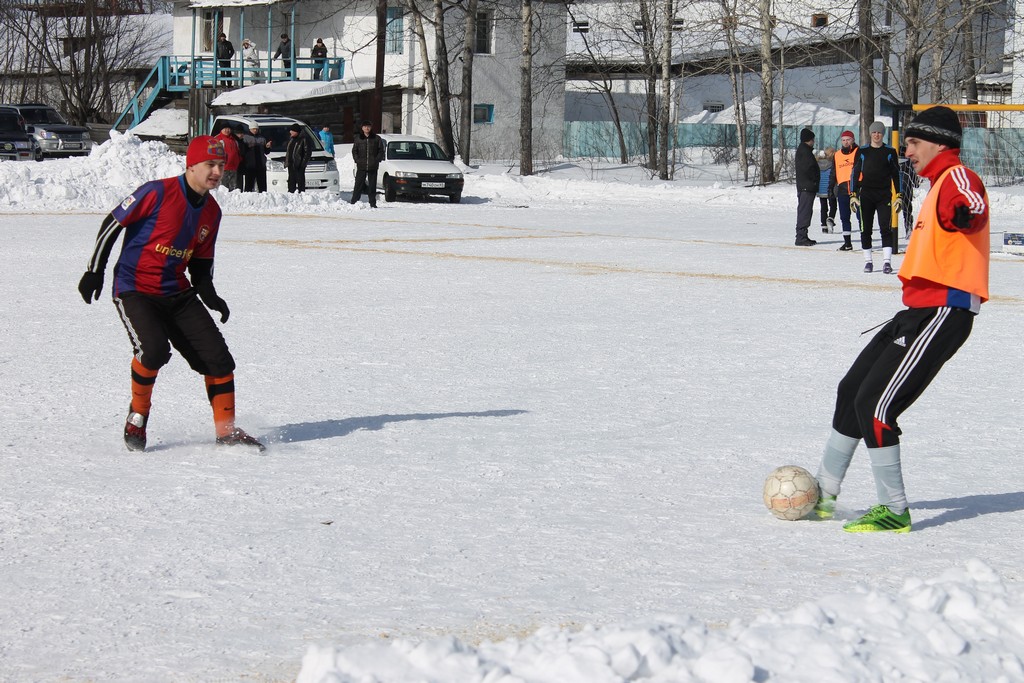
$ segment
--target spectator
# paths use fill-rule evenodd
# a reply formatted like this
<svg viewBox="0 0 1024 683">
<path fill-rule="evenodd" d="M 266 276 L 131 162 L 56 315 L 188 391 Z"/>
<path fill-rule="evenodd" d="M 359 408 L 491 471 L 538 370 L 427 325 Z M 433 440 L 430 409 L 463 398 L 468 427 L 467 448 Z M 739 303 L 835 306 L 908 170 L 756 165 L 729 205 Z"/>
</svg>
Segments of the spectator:
<svg viewBox="0 0 1024 683">
<path fill-rule="evenodd" d="M 262 81 L 259 71 L 261 64 L 258 49 L 252 41 L 247 38 L 243 40 L 242 49 L 243 60 L 246 68 L 253 71 L 250 72 L 252 82 L 257 83 Z"/>
<path fill-rule="evenodd" d="M 844 237 L 844 244 L 839 247 L 839 251 L 853 251 L 851 236 L 852 232 L 850 198 L 850 180 L 857 153 L 858 147 L 854 141 L 855 136 L 851 131 L 847 130 L 842 133 L 840 138 L 841 146 L 834 156 L 833 173 L 834 195 L 836 199 Z"/>
<path fill-rule="evenodd" d="M 820 175 L 818 191 L 817 195 L 819 199 L 820 209 L 820 222 L 823 233 L 829 233 L 835 225 L 835 218 L 837 210 L 837 200 L 835 194 L 835 180 L 832 174 L 832 169 L 836 152 L 835 148 L 829 147 L 819 151 L 817 164 L 818 163 Z"/>
<path fill-rule="evenodd" d="M 235 54 L 235 50 L 231 42 L 227 40 L 226 34 L 220 32 L 216 48 L 216 54 L 221 74 L 221 87 L 230 87 L 231 83 L 232 73 L 229 69 L 231 65 L 231 59 Z"/>
<path fill-rule="evenodd" d="M 871 145 L 859 148 L 851 175 L 850 205 L 859 215 L 861 226 L 861 244 L 865 259 L 864 273 L 873 273 L 872 245 L 873 218 L 877 217 L 883 250 L 883 273 L 892 274 L 891 259 L 893 251 L 893 233 L 891 227 L 891 217 L 894 209 L 898 213 L 902 208 L 901 184 L 897 152 L 882 141 L 886 128 L 879 120 L 870 125 Z"/>
<path fill-rule="evenodd" d="M 311 50 L 311 57 L 314 61 L 314 67 L 313 80 L 321 80 L 323 71 L 326 65 L 328 53 L 326 46 L 322 38 L 318 38 L 315 45 Z"/>
<path fill-rule="evenodd" d="M 312 154 L 310 142 L 303 133 L 302 127 L 298 124 L 292 124 L 289 129 L 289 139 L 286 150 L 285 160 L 287 171 L 288 193 L 305 191 L 305 171 Z"/>
<path fill-rule="evenodd" d="M 319 133 L 320 138 L 324 148 L 327 152 L 333 156 L 335 154 L 334 143 L 334 137 L 330 130 L 329 125 L 324 125 Z"/>
<path fill-rule="evenodd" d="M 262 193 L 267 191 L 267 181 L 266 166 L 267 152 L 271 145 L 270 141 L 260 134 L 259 125 L 253 124 L 250 128 L 250 133 L 243 136 L 243 150 L 247 171 L 245 181 L 244 191 L 250 192 L 255 191 Z"/>
<path fill-rule="evenodd" d="M 352 148 L 352 156 L 356 166 L 355 181 L 350 204 L 356 203 L 360 198 L 365 188 L 370 206 L 376 209 L 376 190 L 377 170 L 380 163 L 384 158 L 385 153 L 383 140 L 372 131 L 372 123 L 367 120 L 361 123 L 361 132 L 354 142 Z"/>
<path fill-rule="evenodd" d="M 902 211 L 904 223 L 905 239 L 909 240 L 913 227 L 913 202 L 915 191 L 920 185 L 920 179 L 915 171 L 912 163 L 909 159 L 905 158 L 905 146 L 904 153 L 899 160 L 902 191 L 903 196 L 902 205 Z"/>
<path fill-rule="evenodd" d="M 285 80 L 292 80 L 292 43 L 287 33 L 282 33 L 280 42 L 275 53 L 270 61 L 280 58 L 282 61 L 283 67 L 287 72 Z"/>
<path fill-rule="evenodd" d="M 795 246 L 814 246 L 817 242 L 809 238 L 808 233 L 813 214 L 813 205 L 819 184 L 820 173 L 813 151 L 815 136 L 811 129 L 805 128 L 800 131 L 800 143 L 797 148 L 795 155 L 796 184 L 798 196 L 796 235 Z"/>
<path fill-rule="evenodd" d="M 238 189 L 238 170 L 241 158 L 239 146 L 231 124 L 224 123 L 219 134 L 213 138 L 223 144 L 226 158 L 220 184 L 228 190 Z"/>
</svg>

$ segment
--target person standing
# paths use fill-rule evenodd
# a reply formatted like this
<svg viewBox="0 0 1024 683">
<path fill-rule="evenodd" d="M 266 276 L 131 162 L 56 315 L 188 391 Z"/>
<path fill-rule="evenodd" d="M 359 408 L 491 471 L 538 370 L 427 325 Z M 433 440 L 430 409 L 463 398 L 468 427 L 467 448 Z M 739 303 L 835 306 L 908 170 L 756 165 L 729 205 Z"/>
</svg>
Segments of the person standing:
<svg viewBox="0 0 1024 683">
<path fill-rule="evenodd" d="M 283 67 L 287 72 L 285 80 L 292 80 L 292 74 L 291 70 L 292 64 L 292 43 L 287 33 L 282 33 L 280 37 L 281 39 L 276 51 L 271 60 L 281 58 Z"/>
<path fill-rule="evenodd" d="M 231 312 L 213 284 L 214 253 L 222 212 L 210 191 L 219 185 L 226 158 L 223 141 L 209 136 L 197 136 L 188 146 L 184 175 L 148 182 L 134 191 L 102 221 L 93 253 L 77 288 L 86 304 L 99 299 L 103 289 L 105 267 L 113 246 L 122 230 L 126 233 L 114 271 L 113 300 L 133 346 L 134 356 L 131 365 L 131 399 L 123 435 L 128 450 L 143 451 L 147 443 L 147 425 L 152 405 L 152 394 L 159 370 L 170 360 L 172 346 L 188 363 L 193 370 L 204 376 L 207 396 L 212 407 L 217 444 L 251 446 L 263 451 L 264 445 L 235 425 L 234 360 L 222 335 L 207 309 L 220 313 L 220 323 L 226 323 Z"/>
<path fill-rule="evenodd" d="M 251 79 L 253 83 L 258 83 L 262 81 L 259 71 L 261 64 L 258 49 L 250 39 L 246 38 L 242 44 L 242 54 L 244 63 L 246 68 L 251 70 Z"/>
<path fill-rule="evenodd" d="M 231 66 L 231 60 L 235 54 L 235 50 L 231 42 L 228 41 L 225 33 L 220 33 L 216 47 L 216 55 L 221 73 L 221 87 L 231 87 L 232 72 L 229 70 Z"/>
<path fill-rule="evenodd" d="M 851 131 L 847 130 L 841 133 L 840 140 L 840 148 L 834 156 L 833 171 L 834 193 L 836 200 L 841 223 L 844 240 L 844 244 L 839 247 L 839 251 L 853 251 L 851 236 L 852 232 L 850 197 L 850 181 L 858 147 L 854 141 L 855 137 Z"/>
<path fill-rule="evenodd" d="M 226 122 L 222 126 L 221 132 L 213 139 L 221 141 L 224 147 L 226 155 L 226 159 L 222 175 L 220 184 L 229 190 L 233 190 L 238 189 L 238 170 L 241 158 L 238 142 L 231 124 Z"/>
<path fill-rule="evenodd" d="M 815 135 L 810 129 L 805 128 L 800 131 L 800 141 L 795 154 L 795 161 L 796 183 L 798 199 L 795 246 L 814 246 L 817 242 L 809 238 L 808 231 L 812 220 L 814 203 L 819 184 L 820 172 L 813 150 Z"/>
<path fill-rule="evenodd" d="M 334 137 L 330 129 L 329 125 L 324 125 L 319 133 L 319 136 L 325 151 L 334 156 L 335 152 L 334 145 Z"/>
<path fill-rule="evenodd" d="M 905 147 L 904 153 L 899 160 L 902 194 L 902 211 L 905 233 L 905 239 L 909 240 L 913 226 L 913 201 L 916 189 L 920 184 L 920 178 L 916 173 L 910 160 L 905 158 Z M 897 224 L 893 229 L 899 229 Z"/>
<path fill-rule="evenodd" d="M 322 38 L 318 38 L 315 44 L 311 50 L 310 56 L 314 61 L 314 67 L 313 80 L 321 80 L 323 72 L 327 62 L 327 58 L 328 54 L 326 46 Z"/>
<path fill-rule="evenodd" d="M 897 313 L 864 348 L 839 384 L 832 427 L 816 477 L 822 493 L 814 512 L 821 518 L 833 518 L 836 500 L 855 450 L 862 439 L 866 444 L 879 502 L 868 513 L 843 525 L 846 532 L 910 532 L 911 518 L 901 468 L 899 416 L 917 400 L 940 370 L 968 338 L 982 303 L 988 300 L 990 247 L 989 204 L 986 188 L 976 173 L 962 164 L 960 157 L 962 129 L 956 113 L 939 105 L 921 112 L 905 129 L 906 153 L 916 172 L 930 181 L 931 187 L 924 200 L 897 277 L 902 282 L 904 310 Z"/>
<path fill-rule="evenodd" d="M 872 246 L 873 219 L 877 217 L 883 251 L 883 273 L 892 274 L 891 260 L 893 249 L 893 234 L 891 228 L 891 217 L 894 210 L 898 213 L 902 207 L 901 183 L 898 162 L 898 155 L 894 149 L 884 144 L 885 125 L 879 121 L 874 121 L 869 128 L 871 140 L 869 147 L 859 147 L 851 174 L 850 187 L 850 204 L 859 216 L 861 227 L 861 244 L 865 260 L 864 273 L 873 273 Z"/>
<path fill-rule="evenodd" d="M 305 171 L 312 154 L 310 142 L 303 133 L 302 128 L 299 124 L 292 124 L 289 129 L 289 139 L 286 150 L 285 160 L 287 172 L 288 193 L 305 191 Z"/>
<path fill-rule="evenodd" d="M 835 189 L 835 179 L 832 172 L 836 150 L 832 146 L 818 152 L 817 162 L 820 176 L 817 195 L 819 200 L 820 212 L 820 221 L 822 232 L 827 234 L 835 225 L 835 218 L 837 210 L 837 201 L 834 193 Z"/>
<path fill-rule="evenodd" d="M 352 157 L 356 165 L 354 187 L 349 204 L 355 204 L 361 197 L 365 189 L 371 207 L 376 209 L 376 190 L 377 172 L 380 162 L 384 160 L 385 152 L 383 140 L 376 133 L 372 133 L 372 125 L 370 121 L 364 120 L 361 125 L 361 131 L 352 146 Z"/>
<path fill-rule="evenodd" d="M 262 193 L 267 191 L 267 177 L 266 168 L 267 152 L 271 144 L 260 132 L 259 126 L 254 123 L 250 127 L 250 133 L 243 136 L 243 151 L 247 171 L 244 191 L 250 192 L 255 191 Z"/>
</svg>

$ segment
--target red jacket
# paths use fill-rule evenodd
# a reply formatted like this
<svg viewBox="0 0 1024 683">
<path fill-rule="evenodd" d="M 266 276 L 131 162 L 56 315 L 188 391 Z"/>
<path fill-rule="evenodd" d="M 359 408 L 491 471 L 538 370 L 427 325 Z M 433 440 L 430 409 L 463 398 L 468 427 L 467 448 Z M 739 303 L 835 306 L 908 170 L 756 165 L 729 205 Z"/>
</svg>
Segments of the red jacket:
<svg viewBox="0 0 1024 683">
<path fill-rule="evenodd" d="M 240 165 L 241 160 L 241 156 L 237 138 L 232 134 L 226 135 L 222 133 L 214 136 L 214 139 L 222 141 L 226 152 L 225 170 L 230 171 L 237 171 Z"/>
</svg>

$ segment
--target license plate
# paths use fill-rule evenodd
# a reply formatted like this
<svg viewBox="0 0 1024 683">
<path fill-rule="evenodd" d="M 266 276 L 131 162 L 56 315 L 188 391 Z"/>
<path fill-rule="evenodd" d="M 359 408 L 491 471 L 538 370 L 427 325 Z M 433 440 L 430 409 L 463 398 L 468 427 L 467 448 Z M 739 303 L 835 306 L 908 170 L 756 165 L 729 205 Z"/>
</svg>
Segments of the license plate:
<svg viewBox="0 0 1024 683">
<path fill-rule="evenodd" d="M 445 184 L 441 182 L 423 182 L 420 187 L 427 188 L 444 188 Z"/>
<path fill-rule="evenodd" d="M 67 149 L 79 149 L 81 148 L 81 144 L 79 143 L 67 143 L 63 146 Z"/>
</svg>

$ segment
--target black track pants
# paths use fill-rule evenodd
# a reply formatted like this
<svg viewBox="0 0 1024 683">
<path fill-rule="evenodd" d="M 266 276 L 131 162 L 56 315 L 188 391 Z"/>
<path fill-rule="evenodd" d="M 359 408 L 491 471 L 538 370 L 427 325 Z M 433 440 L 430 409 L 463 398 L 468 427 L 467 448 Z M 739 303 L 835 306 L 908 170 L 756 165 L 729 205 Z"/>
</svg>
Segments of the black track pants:
<svg viewBox="0 0 1024 683">
<path fill-rule="evenodd" d="M 896 419 L 916 401 L 944 365 L 957 351 L 970 335 L 975 315 L 966 309 L 940 307 L 936 308 L 907 309 L 899 313 L 881 329 L 862 351 L 839 384 L 833 426 L 841 434 L 855 438 L 863 438 L 868 448 L 885 447 L 899 443 L 900 430 Z"/>
</svg>

